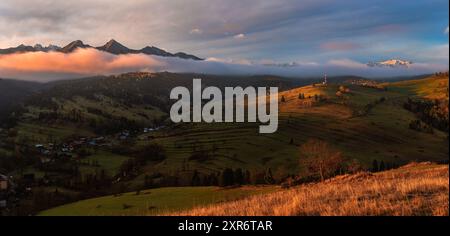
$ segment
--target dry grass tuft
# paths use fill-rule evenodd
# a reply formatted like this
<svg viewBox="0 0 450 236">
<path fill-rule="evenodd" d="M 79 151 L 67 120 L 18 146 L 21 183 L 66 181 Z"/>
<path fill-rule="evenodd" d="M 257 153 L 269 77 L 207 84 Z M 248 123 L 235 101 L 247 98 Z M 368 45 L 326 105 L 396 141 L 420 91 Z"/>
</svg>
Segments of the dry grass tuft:
<svg viewBox="0 0 450 236">
<path fill-rule="evenodd" d="M 274 193 L 256 196 L 241 200 L 197 208 L 189 211 L 177 213 L 177 215 L 207 216 L 212 215 L 231 216 L 296 216 L 300 215 L 315 216 L 363 216 L 374 215 L 405 216 L 428 215 L 439 216 L 449 216 L 449 172 L 448 165 L 435 165 L 428 163 L 415 163 L 399 169 L 374 174 L 366 173 L 339 176 L 321 183 L 308 184 L 287 190 L 281 190 Z"/>
</svg>

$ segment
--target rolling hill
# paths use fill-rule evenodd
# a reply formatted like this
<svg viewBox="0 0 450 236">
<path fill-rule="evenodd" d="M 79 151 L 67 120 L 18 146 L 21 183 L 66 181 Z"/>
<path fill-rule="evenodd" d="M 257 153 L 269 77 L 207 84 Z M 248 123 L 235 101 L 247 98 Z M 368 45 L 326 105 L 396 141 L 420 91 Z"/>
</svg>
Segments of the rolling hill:
<svg viewBox="0 0 450 236">
<path fill-rule="evenodd" d="M 245 199 L 206 206 L 176 213 L 173 215 L 190 216 L 449 216 L 449 203 L 449 185 L 448 181 L 449 175 L 448 165 L 434 165 L 430 163 L 420 163 L 405 166 L 398 169 L 372 174 L 363 172 L 351 175 L 338 176 L 323 183 L 306 184 L 287 190 L 283 190 L 272 193 L 249 197 Z"/>
<path fill-rule="evenodd" d="M 423 79 L 418 79 L 402 81 L 386 84 L 390 86 L 395 91 L 406 93 L 410 96 L 421 97 L 431 100 L 436 99 L 443 99 L 448 100 L 448 91 L 449 83 L 448 76 L 442 75 L 434 75 Z"/>
<path fill-rule="evenodd" d="M 58 169 L 43 169 L 33 161 L 21 168 L 23 174 L 31 173 L 37 176 L 51 176 L 64 184 L 53 182 L 62 191 L 74 191 L 78 193 L 85 191 L 73 185 L 73 181 L 85 181 L 103 172 L 114 183 L 106 189 L 94 192 L 94 196 L 146 189 L 150 187 L 179 186 L 191 186 L 195 175 L 200 185 L 211 175 L 217 176 L 227 168 L 247 172 L 251 183 L 264 183 L 266 174 L 270 173 L 273 183 L 280 183 L 289 176 L 305 174 L 305 167 L 299 164 L 300 146 L 311 139 L 323 140 L 339 151 L 348 163 L 357 163 L 363 169 L 370 169 L 374 161 L 381 162 L 388 168 L 406 164 L 412 161 L 448 162 L 448 132 L 431 127 L 420 130 L 411 128 L 411 124 L 419 119 L 418 114 L 405 109 L 405 105 L 411 98 L 432 101 L 437 98 L 448 101 L 448 77 L 440 75 L 417 80 L 384 83 L 355 77 L 342 77 L 330 80 L 329 84 L 314 84 L 315 79 L 301 80 L 270 76 L 245 77 L 163 73 L 130 73 L 116 76 L 104 76 L 75 80 L 48 83 L 26 100 L 16 126 L 2 135 L 0 153 L 17 154 L 17 143 L 25 151 L 34 149 L 34 145 L 52 143 L 59 145 L 76 142 L 81 138 L 106 140 L 102 146 L 87 146 L 70 154 L 73 159 L 61 159 Z M 203 86 L 213 85 L 222 88 L 226 86 L 280 86 L 279 101 L 279 130 L 272 134 L 258 134 L 258 123 L 198 123 L 174 124 L 169 121 L 167 113 L 170 106 L 168 95 L 171 88 L 181 85 L 192 87 L 192 78 L 202 78 Z M 163 158 L 155 159 L 133 166 L 142 151 L 155 146 L 163 152 Z M 118 139 L 124 130 L 132 131 L 130 138 Z M 77 176 L 67 175 L 67 168 L 77 170 Z M 123 179 L 124 168 L 133 168 Z"/>
<path fill-rule="evenodd" d="M 4 79 L 0 78 L 0 114 L 3 114 L 16 105 L 23 101 L 29 96 L 40 89 L 42 86 L 42 84 L 33 82 L 21 81 L 9 79 Z"/>
<path fill-rule="evenodd" d="M 377 173 L 369 173 L 363 172 L 338 176 L 321 183 L 315 183 L 305 184 L 288 189 L 284 189 L 274 186 L 246 186 L 231 188 L 205 187 L 185 187 L 150 189 L 84 200 L 43 211 L 37 215 L 44 216 L 92 216 L 161 215 L 194 216 L 321 216 L 409 215 L 448 215 L 448 165 L 439 165 L 428 163 L 414 163 L 396 169 Z"/>
<path fill-rule="evenodd" d="M 43 127 L 75 127 L 92 132 L 106 128 L 110 120 L 122 120 L 139 127 L 158 126 L 164 124 L 169 124 L 168 128 L 148 134 L 140 133 L 136 139 L 136 147 L 156 143 L 163 146 L 169 158 L 163 162 L 148 168 L 150 172 L 154 170 L 170 172 L 180 168 L 195 150 L 214 151 L 215 158 L 204 162 L 190 161 L 191 168 L 208 172 L 226 167 L 243 167 L 253 169 L 265 169 L 270 167 L 279 172 L 297 172 L 298 145 L 311 138 L 324 139 L 342 150 L 349 159 L 356 159 L 367 166 L 375 159 L 399 164 L 414 160 L 421 161 L 445 159 L 448 154 L 447 134 L 437 130 L 432 134 L 414 131 L 408 128 L 410 121 L 415 119 L 415 115 L 403 108 L 403 104 L 409 96 L 425 96 L 417 90 L 419 84 L 442 86 L 442 79 L 427 78 L 421 82 L 412 81 L 381 84 L 388 87 L 388 91 L 347 83 L 333 83 L 327 86 L 307 86 L 290 89 L 302 83 L 283 78 L 272 77 L 260 78 L 220 77 L 200 75 L 162 73 L 156 74 L 134 73 L 117 76 L 96 78 L 55 83 L 50 89 L 31 98 L 18 128 L 26 128 L 26 124 L 37 124 Z M 246 123 L 186 124 L 173 124 L 167 123 L 167 114 L 170 104 L 167 97 L 171 88 L 178 85 L 190 87 L 192 77 L 202 77 L 205 84 L 219 86 L 278 85 L 282 91 L 279 95 L 286 101 L 280 103 L 280 121 L 278 133 L 267 135 L 260 135 L 257 131 L 257 124 Z M 75 110 L 82 113 L 82 121 L 74 121 L 66 118 Z M 351 92 L 337 98 L 336 92 L 341 84 L 345 85 Z M 51 118 L 42 120 L 43 114 L 52 113 L 54 110 L 61 118 Z M 323 101 L 314 101 L 315 95 L 322 97 Z M 299 94 L 303 94 L 307 98 L 299 99 Z M 116 132 L 120 131 L 111 127 L 110 131 Z M 93 128 L 92 123 L 96 123 L 97 129 Z M 62 138 L 70 135 L 70 130 Z M 411 84 L 408 88 L 403 84 Z M 58 133 L 52 138 L 58 138 Z"/>
<path fill-rule="evenodd" d="M 346 85 L 351 92 L 338 99 L 335 94 L 339 88 L 339 84 L 331 84 L 325 87 L 317 86 L 306 86 L 286 91 L 280 93 L 280 101 L 283 96 L 285 101 L 280 103 L 280 121 L 278 130 L 275 134 L 263 135 L 257 133 L 257 124 L 180 124 L 174 129 L 151 135 L 155 138 L 148 142 L 147 135 L 142 136 L 138 144 L 143 145 L 153 142 L 163 145 L 170 157 L 164 163 L 153 167 L 159 169 L 176 166 L 181 166 L 184 160 L 188 159 L 194 150 L 202 150 L 213 151 L 216 158 L 203 162 L 191 162 L 191 168 L 207 171 L 211 169 L 219 169 L 227 166 L 235 168 L 242 167 L 253 169 L 265 169 L 270 168 L 276 172 L 298 172 L 298 145 L 311 138 L 316 138 L 325 140 L 339 148 L 350 159 L 356 159 L 368 167 L 374 159 L 401 164 L 414 160 L 421 161 L 446 159 L 448 154 L 447 134 L 438 130 L 433 134 L 421 133 L 408 128 L 410 121 L 416 119 L 414 114 L 404 109 L 403 105 L 412 90 L 395 91 L 394 86 L 389 87 L 387 91 L 350 84 Z M 314 95 L 320 95 L 328 99 L 318 102 L 314 102 Z M 301 92 L 307 98 L 302 100 L 298 98 Z"/>
<path fill-rule="evenodd" d="M 50 123 L 73 123 L 86 129 L 113 133 L 118 131 L 109 127 L 100 126 L 100 123 L 107 123 L 111 121 L 119 121 L 137 127 L 160 126 L 168 116 L 168 112 L 170 108 L 169 94 L 172 87 L 181 86 L 192 87 L 192 77 L 202 77 L 205 85 L 213 85 L 221 87 L 230 86 L 247 86 L 252 84 L 264 86 L 278 86 L 282 89 L 287 89 L 306 82 L 300 81 L 293 81 L 287 78 L 277 77 L 234 77 L 187 74 L 158 73 L 154 74 L 146 73 L 131 73 L 116 76 L 102 77 L 103 76 L 67 81 L 62 81 L 45 84 L 45 88 L 29 98 L 26 105 L 27 109 L 23 116 L 22 122 L 40 122 L 38 118 L 57 113 L 61 117 L 49 119 Z M 75 111 L 79 112 L 83 115 L 78 122 L 65 118 Z"/>
</svg>

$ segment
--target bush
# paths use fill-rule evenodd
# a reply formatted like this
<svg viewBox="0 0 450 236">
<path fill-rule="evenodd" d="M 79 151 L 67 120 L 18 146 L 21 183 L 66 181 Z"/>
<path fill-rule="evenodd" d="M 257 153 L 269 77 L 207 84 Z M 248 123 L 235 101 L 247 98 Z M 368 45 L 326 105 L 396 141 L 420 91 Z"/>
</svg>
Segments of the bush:
<svg viewBox="0 0 450 236">
<path fill-rule="evenodd" d="M 309 174 L 314 176 L 318 176 L 322 181 L 327 178 L 331 177 L 337 174 L 342 168 L 344 161 L 341 152 L 330 145 L 326 142 L 321 140 L 315 139 L 310 139 L 304 144 L 300 147 L 300 151 L 301 155 L 300 164 L 305 166 Z"/>
</svg>

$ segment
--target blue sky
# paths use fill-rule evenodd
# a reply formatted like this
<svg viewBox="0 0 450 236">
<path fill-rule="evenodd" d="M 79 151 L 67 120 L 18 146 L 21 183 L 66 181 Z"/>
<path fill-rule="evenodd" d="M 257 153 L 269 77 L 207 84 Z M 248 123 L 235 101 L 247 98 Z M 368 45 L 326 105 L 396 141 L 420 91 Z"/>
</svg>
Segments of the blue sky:
<svg viewBox="0 0 450 236">
<path fill-rule="evenodd" d="M 346 60 L 363 63 L 394 58 L 410 60 L 416 63 L 426 63 L 448 68 L 449 56 L 448 26 L 449 22 L 449 0 L 413 0 L 409 1 L 361 0 L 332 1 L 328 0 L 175 0 L 168 1 L 156 0 L 136 0 L 132 1 L 104 0 L 51 1 L 47 0 L 28 1 L 24 0 L 1 0 L 0 5 L 0 48 L 16 46 L 22 43 L 32 45 L 36 43 L 64 45 L 73 40 L 80 39 L 89 44 L 96 46 L 101 45 L 112 38 L 132 48 L 141 48 L 148 45 L 153 45 L 172 52 L 183 51 L 216 61 L 241 64 L 258 64 L 295 62 L 301 64 L 323 64 L 333 60 Z"/>
</svg>

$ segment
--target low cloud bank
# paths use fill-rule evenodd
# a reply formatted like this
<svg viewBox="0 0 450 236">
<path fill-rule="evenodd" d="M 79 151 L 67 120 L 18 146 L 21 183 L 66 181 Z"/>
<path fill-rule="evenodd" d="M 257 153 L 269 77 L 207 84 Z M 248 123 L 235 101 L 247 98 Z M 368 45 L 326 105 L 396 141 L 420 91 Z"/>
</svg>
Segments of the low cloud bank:
<svg viewBox="0 0 450 236">
<path fill-rule="evenodd" d="M 131 54 L 118 56 L 100 51 L 95 49 L 78 49 L 72 53 L 66 54 L 58 52 L 34 52 L 5 55 L 0 55 L 0 77 L 4 77 L 38 81 L 49 81 L 54 80 L 76 78 L 82 76 L 87 76 L 103 74 L 113 74 L 134 71 L 139 71 L 144 70 L 153 71 L 166 66 L 163 61 L 141 54 Z"/>
<path fill-rule="evenodd" d="M 331 76 L 348 75 L 353 75 L 369 77 L 381 77 L 415 75 L 448 70 L 448 65 L 416 63 L 407 68 L 370 67 L 362 63 L 346 59 L 334 59 L 322 64 L 314 63 L 266 64 L 244 60 L 234 61 L 211 58 L 204 61 L 184 60 L 185 59 L 152 56 L 140 54 L 115 55 L 93 49 L 79 49 L 72 53 L 68 54 L 56 52 L 33 52 L 18 54 L 0 55 L 0 77 L 46 82 L 56 80 L 69 79 L 97 75 L 107 75 L 138 71 L 153 72 L 165 71 L 176 72 L 187 72 L 213 74 L 244 75 L 269 74 L 284 76 L 300 77 L 321 76 L 326 73 Z"/>
</svg>

